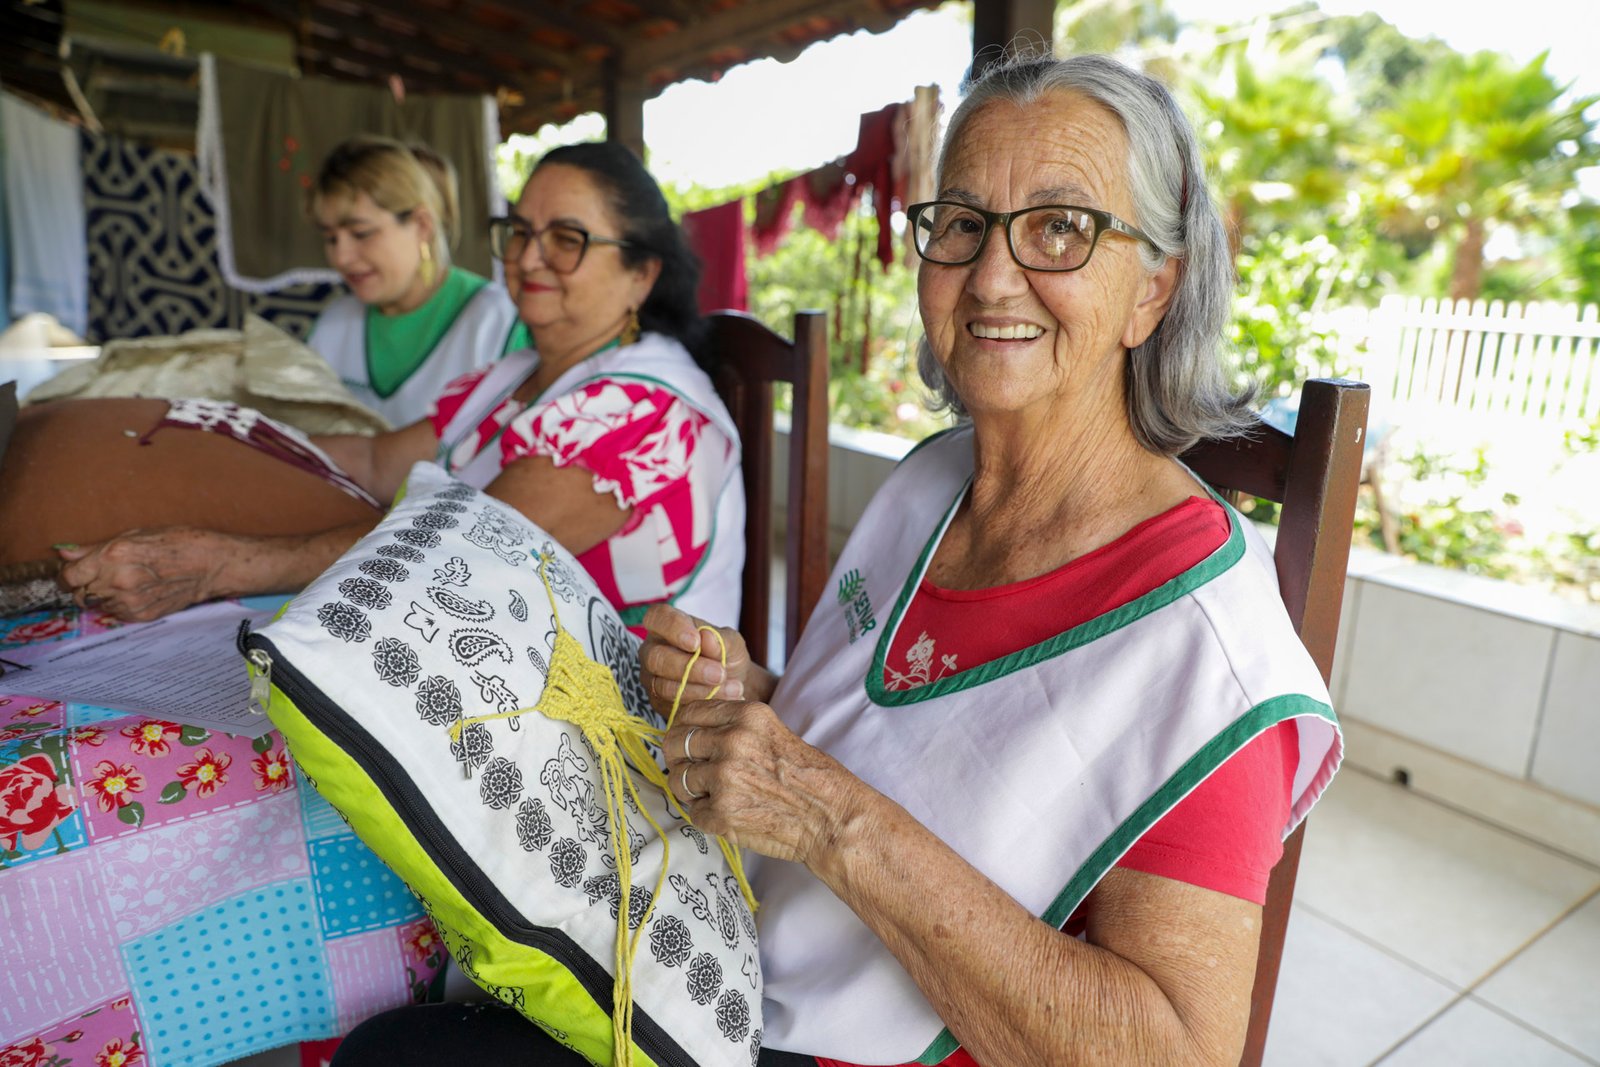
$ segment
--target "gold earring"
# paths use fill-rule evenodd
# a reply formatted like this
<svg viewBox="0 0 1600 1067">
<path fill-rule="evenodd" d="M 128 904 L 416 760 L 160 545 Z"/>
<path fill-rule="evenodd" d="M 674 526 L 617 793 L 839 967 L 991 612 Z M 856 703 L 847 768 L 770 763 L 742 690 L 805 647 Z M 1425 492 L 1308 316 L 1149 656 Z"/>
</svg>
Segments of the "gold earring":
<svg viewBox="0 0 1600 1067">
<path fill-rule="evenodd" d="M 434 261 L 430 244 L 424 240 L 419 246 L 421 261 L 419 268 L 419 274 L 424 287 L 432 288 L 436 273 L 436 265 Z"/>
<path fill-rule="evenodd" d="M 634 344 L 639 340 L 641 329 L 637 310 L 630 307 L 627 320 L 619 338 L 619 345 L 628 346 Z"/>
</svg>

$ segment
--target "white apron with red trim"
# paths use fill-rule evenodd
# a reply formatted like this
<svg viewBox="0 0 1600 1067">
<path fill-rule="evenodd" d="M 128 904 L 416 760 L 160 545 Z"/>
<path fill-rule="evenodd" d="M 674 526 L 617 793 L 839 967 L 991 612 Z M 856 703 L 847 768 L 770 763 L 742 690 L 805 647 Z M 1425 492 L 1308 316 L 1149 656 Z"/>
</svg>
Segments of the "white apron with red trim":
<svg viewBox="0 0 1600 1067">
<path fill-rule="evenodd" d="M 518 319 L 516 309 L 502 286 L 489 281 L 473 294 L 426 358 L 390 396 L 381 398 L 371 385 L 366 338 L 367 306 L 349 294 L 333 301 L 320 313 L 307 343 L 330 364 L 353 394 L 364 404 L 383 415 L 397 429 L 425 417 L 431 405 L 449 383 L 467 373 L 493 363 L 503 354 Z"/>
<path fill-rule="evenodd" d="M 1301 747 L 1287 834 L 1307 813 L 1340 764 L 1342 744 L 1324 684 L 1283 611 L 1270 553 L 1258 534 L 1229 507 L 1232 531 L 1225 544 L 1200 564 L 1144 597 L 1032 648 L 913 690 L 884 689 L 884 660 L 904 611 L 972 477 L 971 430 L 962 427 L 920 445 L 893 472 L 858 524 L 771 703 L 786 724 L 895 801 L 1034 914 L 1060 928 L 1091 889 L 1139 837 L 1242 745 L 1283 719 L 1297 722 Z M 764 1045 L 863 1064 L 937 1063 L 955 1050 L 957 1043 L 904 969 L 850 909 L 801 865 L 758 858 L 751 866 L 765 976 Z"/>
<path fill-rule="evenodd" d="M 695 457 L 697 463 L 721 462 L 720 485 L 713 508 L 703 514 L 696 498 L 693 543 L 710 542 L 700 564 L 671 602 L 680 609 L 719 625 L 737 625 L 741 602 L 744 549 L 745 499 L 737 429 L 708 375 L 678 341 L 659 333 L 646 333 L 634 344 L 606 349 L 569 368 L 532 403 L 572 393 L 591 381 L 603 379 L 644 381 L 668 390 L 706 418 L 726 439 L 730 452 L 724 461 L 713 455 Z M 474 488 L 485 488 L 501 471 L 501 450 L 494 441 L 481 448 L 474 443 L 475 428 L 534 372 L 540 360 L 535 351 L 527 349 L 509 353 L 489 370 L 441 432 L 438 462 Z M 656 515 L 608 542 L 625 602 L 637 604 L 669 599 L 660 579 L 661 554 L 676 543 L 662 516 Z M 643 612 L 622 611 L 625 623 L 637 625 Z"/>
</svg>

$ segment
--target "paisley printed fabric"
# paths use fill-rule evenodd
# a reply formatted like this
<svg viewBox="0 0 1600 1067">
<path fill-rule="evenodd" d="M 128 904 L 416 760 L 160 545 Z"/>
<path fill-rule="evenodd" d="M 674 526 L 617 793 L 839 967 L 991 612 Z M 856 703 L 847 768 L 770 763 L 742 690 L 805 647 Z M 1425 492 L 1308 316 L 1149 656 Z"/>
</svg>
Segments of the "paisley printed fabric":
<svg viewBox="0 0 1600 1067">
<path fill-rule="evenodd" d="M 667 796 L 635 769 L 623 767 L 633 789 L 609 794 L 602 776 L 604 734 L 592 742 L 574 722 L 543 714 L 551 670 L 570 670 L 575 644 L 627 714 L 660 725 L 638 678 L 638 644 L 578 561 L 511 509 L 425 462 L 413 468 L 403 499 L 378 527 L 301 594 L 281 618 L 248 640 L 274 663 L 272 714 L 310 777 L 423 902 L 465 974 L 596 1062 L 610 1062 L 619 932 L 627 930 L 636 1046 L 657 1062 L 688 1060 L 706 1067 L 745 1067 L 759 1046 L 761 980 L 755 921 L 725 860 Z M 426 516 L 446 516 L 430 546 L 408 539 Z M 360 756 L 354 764 L 330 758 L 328 740 Z M 409 798 L 401 808 L 390 800 L 403 790 Z"/>
</svg>

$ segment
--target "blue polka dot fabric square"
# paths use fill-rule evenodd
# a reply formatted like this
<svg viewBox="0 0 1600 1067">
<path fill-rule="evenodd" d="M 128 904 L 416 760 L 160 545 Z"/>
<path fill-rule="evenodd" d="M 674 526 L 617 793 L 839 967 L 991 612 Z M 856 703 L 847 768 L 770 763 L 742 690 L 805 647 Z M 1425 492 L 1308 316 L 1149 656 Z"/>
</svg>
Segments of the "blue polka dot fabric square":
<svg viewBox="0 0 1600 1067">
<path fill-rule="evenodd" d="M 307 840 L 312 841 L 339 836 L 354 838 L 353 832 L 340 815 L 314 788 L 297 765 L 296 769 L 300 780 L 297 784 L 297 792 L 300 802 L 302 822 Z"/>
<path fill-rule="evenodd" d="M 86 704 L 68 703 L 68 724 L 72 727 L 81 727 L 130 717 L 130 713 L 126 711 L 102 708 Z"/>
<path fill-rule="evenodd" d="M 123 946 L 122 955 L 144 1026 L 143 1039 L 150 1063 L 223 1062 L 295 1041 L 332 1035 L 337 1029 L 337 1015 L 312 886 L 305 878 L 272 884 L 231 898 Z"/>
<path fill-rule="evenodd" d="M 402 882 L 356 837 L 329 838 L 308 843 L 308 850 L 320 908 L 324 935 L 330 939 L 369 931 L 413 920 L 423 914 L 420 906 Z"/>
</svg>

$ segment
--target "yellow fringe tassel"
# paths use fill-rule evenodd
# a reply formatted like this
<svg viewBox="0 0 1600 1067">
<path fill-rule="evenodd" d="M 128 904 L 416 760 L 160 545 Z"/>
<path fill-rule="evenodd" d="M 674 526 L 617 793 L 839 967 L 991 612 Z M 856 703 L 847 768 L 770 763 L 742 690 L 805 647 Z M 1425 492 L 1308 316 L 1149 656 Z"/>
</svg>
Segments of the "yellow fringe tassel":
<svg viewBox="0 0 1600 1067">
<path fill-rule="evenodd" d="M 668 838 L 646 809 L 628 771 L 630 766 L 663 792 L 672 807 L 685 822 L 693 823 L 672 792 L 666 776 L 646 747 L 646 741 L 660 747 L 666 731 L 628 713 L 611 670 L 591 660 L 571 633 L 562 628 L 548 572 L 548 557 L 543 557 L 538 570 L 551 604 L 557 631 L 544 691 L 537 706 L 461 719 L 449 727 L 450 739 L 459 746 L 465 729 L 471 725 L 537 711 L 553 719 L 570 722 L 579 729 L 596 752 L 611 834 L 612 851 L 620 886 L 613 997 L 614 1064 L 618 1067 L 633 1067 L 633 965 L 648 923 L 666 882 L 670 850 Z M 630 932 L 632 853 L 627 841 L 626 800 L 629 796 L 663 844 L 662 867 L 652 896 L 634 930 Z M 752 913 L 757 907 L 737 850 L 720 837 L 716 838 Z M 670 728 L 687 684 L 688 672 L 701 653 L 697 649 L 686 668 L 666 724 Z M 726 668 L 726 646 L 720 655 Z M 719 637 L 716 629 L 701 626 Z"/>
</svg>

